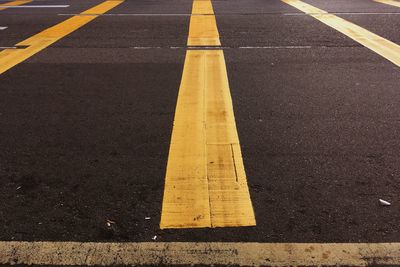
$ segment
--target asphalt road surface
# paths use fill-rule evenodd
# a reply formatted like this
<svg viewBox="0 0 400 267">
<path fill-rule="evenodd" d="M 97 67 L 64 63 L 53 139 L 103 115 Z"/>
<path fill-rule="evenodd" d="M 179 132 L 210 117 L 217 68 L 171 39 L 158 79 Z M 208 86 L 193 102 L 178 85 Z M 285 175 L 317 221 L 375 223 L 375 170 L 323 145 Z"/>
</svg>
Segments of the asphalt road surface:
<svg viewBox="0 0 400 267">
<path fill-rule="evenodd" d="M 157 235 L 157 242 L 293 242 L 298 243 L 365 242 L 400 242 L 400 104 L 400 63 L 392 62 L 398 59 L 400 49 L 390 58 L 381 55 L 356 40 L 281 0 L 212 0 L 221 46 L 217 48 L 223 51 L 247 181 L 257 226 L 186 229 L 160 229 L 165 179 L 175 112 L 185 58 L 193 0 L 126 0 L 0 74 L 0 241 L 81 241 L 150 242 Z M 28 49 L 16 44 L 105 1 L 101 0 L 35 0 L 16 7 L 0 9 L 0 60 L 6 51 Z M 400 44 L 400 7 L 370 0 L 303 0 L 308 4 L 341 18 L 396 44 Z M 379 198 L 391 202 L 389 207 L 380 206 Z M 0 4 L 5 5 L 11 1 L 0 0 Z"/>
</svg>

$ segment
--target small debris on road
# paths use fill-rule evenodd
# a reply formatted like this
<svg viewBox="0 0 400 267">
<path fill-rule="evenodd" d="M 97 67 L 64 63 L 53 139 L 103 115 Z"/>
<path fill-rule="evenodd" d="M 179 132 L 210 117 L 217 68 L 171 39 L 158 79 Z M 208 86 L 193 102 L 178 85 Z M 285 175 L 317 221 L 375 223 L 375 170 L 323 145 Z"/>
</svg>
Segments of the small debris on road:
<svg viewBox="0 0 400 267">
<path fill-rule="evenodd" d="M 109 220 L 107 218 L 106 223 L 106 224 L 109 228 L 110 227 L 114 224 L 115 224 L 115 221 Z"/>
<path fill-rule="evenodd" d="M 157 237 L 157 236 L 156 234 L 153 238 L 152 236 L 152 240 L 155 241 L 156 241 Z"/>
<path fill-rule="evenodd" d="M 152 218 L 150 217 L 145 217 L 145 220 L 150 220 Z"/>
<path fill-rule="evenodd" d="M 391 206 L 391 203 L 387 201 L 380 199 L 379 200 L 380 204 L 383 206 Z"/>
</svg>

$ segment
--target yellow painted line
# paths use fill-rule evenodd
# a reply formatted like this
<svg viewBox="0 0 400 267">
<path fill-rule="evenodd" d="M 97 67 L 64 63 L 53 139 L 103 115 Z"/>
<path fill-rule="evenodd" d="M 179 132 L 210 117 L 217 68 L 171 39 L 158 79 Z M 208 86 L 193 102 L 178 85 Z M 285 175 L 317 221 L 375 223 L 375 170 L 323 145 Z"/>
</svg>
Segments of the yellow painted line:
<svg viewBox="0 0 400 267">
<path fill-rule="evenodd" d="M 215 17 L 212 5 L 211 0 L 194 0 L 192 8 L 192 15 L 190 19 L 190 23 L 188 41 L 188 46 L 219 46 L 221 45 Z"/>
<path fill-rule="evenodd" d="M 6 3 L 0 4 L 0 11 L 3 10 L 7 9 L 7 7 L 2 8 L 2 6 L 17 6 L 24 5 L 24 4 L 32 2 L 32 0 L 20 0 L 18 1 L 14 1 Z"/>
<path fill-rule="evenodd" d="M 394 6 L 396 7 L 400 7 L 400 3 L 399 1 L 389 0 L 373 0 L 376 2 L 385 4 Z"/>
<path fill-rule="evenodd" d="M 68 242 L 0 242 L 0 264 L 12 264 L 62 266 L 103 266 L 126 265 L 216 265 L 259 266 L 388 266 L 400 266 L 400 243 L 264 243 L 154 243 L 90 243 Z"/>
<path fill-rule="evenodd" d="M 187 51 L 177 104 L 168 160 L 160 228 L 234 227 L 243 226 L 252 226 L 256 224 L 246 178 L 234 116 L 223 50 L 192 50 Z M 193 7 L 193 13 L 200 12 L 213 13 L 210 0 L 195 0 Z M 208 46 L 216 43 L 208 39 L 201 43 Z M 191 20 L 190 29 L 199 26 Z M 219 34 L 215 23 L 213 33 Z M 209 19 L 201 15 L 199 19 Z M 219 43 L 218 34 L 211 37 L 217 38 Z M 190 36 L 196 31 L 189 31 Z M 189 37 L 188 45 L 192 44 Z"/>
<path fill-rule="evenodd" d="M 347 36 L 366 47 L 390 61 L 396 65 L 400 67 L 400 46 L 386 39 L 363 28 L 346 20 L 329 13 L 323 10 L 317 8 L 309 4 L 303 2 L 299 0 L 280 0 L 286 3 L 313 17 L 318 20 Z"/>
<path fill-rule="evenodd" d="M 39 52 L 64 37 L 71 33 L 98 17 L 98 14 L 102 14 L 124 2 L 124 0 L 110 0 L 104 2 L 85 11 L 79 15 L 74 16 L 35 35 L 15 45 L 24 47 L 26 48 L 18 49 L 6 49 L 0 53 L 0 74 L 1 74 Z M 89 15 L 91 14 L 97 14 L 95 15 Z"/>
</svg>

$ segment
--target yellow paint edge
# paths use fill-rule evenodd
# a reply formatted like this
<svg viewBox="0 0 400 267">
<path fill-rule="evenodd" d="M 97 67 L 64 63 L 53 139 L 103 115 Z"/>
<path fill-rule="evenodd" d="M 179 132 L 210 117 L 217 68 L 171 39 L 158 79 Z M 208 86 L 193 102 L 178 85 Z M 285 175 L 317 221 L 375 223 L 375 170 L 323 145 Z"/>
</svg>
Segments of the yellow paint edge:
<svg viewBox="0 0 400 267">
<path fill-rule="evenodd" d="M 26 48 L 20 49 L 6 49 L 0 53 L 0 74 L 3 73 L 22 62 L 66 36 L 98 17 L 97 15 L 93 15 L 81 16 L 77 15 L 70 18 L 37 34 L 17 44 L 16 46 L 27 46 Z M 104 2 L 89 9 L 81 14 L 93 13 L 102 14 L 124 2 L 124 0 L 110 0 Z"/>
<path fill-rule="evenodd" d="M 0 264 L 18 264 L 59 266 L 63 265 L 94 266 L 129 265 L 216 265 L 265 266 L 377 266 L 400 265 L 400 243 L 270 243 L 190 243 L 178 243 L 174 242 L 166 243 L 98 243 L 60 242 L 0 242 Z"/>
<path fill-rule="evenodd" d="M 3 7 L 2 9 L 2 6 L 18 6 L 26 4 L 32 2 L 32 0 L 16 0 L 18 1 L 14 1 L 6 3 L 0 4 L 0 11 L 3 10 L 7 9 L 7 7 Z"/>
<path fill-rule="evenodd" d="M 373 0 L 376 2 L 389 5 L 397 7 L 400 7 L 400 2 L 391 0 Z"/>
<path fill-rule="evenodd" d="M 347 36 L 378 54 L 390 61 L 395 65 L 400 66 L 400 47 L 399 45 L 388 40 L 361 27 L 348 21 L 299 0 L 280 0 L 285 3 L 292 6 L 309 15 Z"/>
</svg>

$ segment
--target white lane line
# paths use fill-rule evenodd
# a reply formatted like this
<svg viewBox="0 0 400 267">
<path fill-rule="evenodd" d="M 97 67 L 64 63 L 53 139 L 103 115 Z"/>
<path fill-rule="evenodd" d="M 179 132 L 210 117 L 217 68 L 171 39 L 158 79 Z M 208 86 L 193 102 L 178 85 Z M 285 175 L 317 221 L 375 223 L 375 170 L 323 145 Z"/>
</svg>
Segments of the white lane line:
<svg viewBox="0 0 400 267">
<path fill-rule="evenodd" d="M 181 46 L 183 47 L 176 46 L 172 46 L 168 47 L 168 46 L 163 47 L 159 46 L 148 46 L 150 47 L 142 46 L 136 46 L 134 47 L 128 47 L 131 49 L 143 49 L 141 50 L 150 49 L 180 49 L 197 50 L 195 49 L 202 50 L 210 50 L 217 49 L 215 50 L 236 49 L 300 49 L 323 48 L 328 48 L 325 46 L 273 46 L 244 46 L 235 47 L 213 46 Z"/>
<path fill-rule="evenodd" d="M 8 28 L 9 27 L 4 26 L 0 26 L 0 30 L 4 30 Z"/>
<path fill-rule="evenodd" d="M 333 12 L 331 13 L 328 14 L 341 15 L 400 15 L 400 12 Z M 288 16 L 296 16 L 313 15 L 317 15 L 319 16 L 324 14 L 316 13 L 306 13 L 308 14 L 300 13 L 284 13 L 281 15 Z"/>
<path fill-rule="evenodd" d="M 65 13 L 60 13 L 59 16 L 86 16 L 90 15 L 107 16 L 186 16 L 197 16 L 210 15 L 208 14 L 197 14 L 177 13 L 173 14 L 173 13 L 169 14 L 147 13 L 125 13 L 103 14 L 87 14 Z M 310 14 L 299 13 L 219 13 L 215 16 L 245 16 L 249 15 L 270 16 L 308 16 Z M 400 12 L 335 12 L 329 14 L 342 15 L 400 15 Z"/>
<path fill-rule="evenodd" d="M 245 46 L 241 47 L 237 47 L 240 49 L 307 49 L 314 48 L 311 46 Z"/>
<path fill-rule="evenodd" d="M 400 243 L 226 243 L 214 242 L 210 243 L 182 242 L 109 243 L 51 242 L 15 242 L 0 242 L 0 264 L 18 265 L 77 266 L 148 265 L 234 265 L 243 266 L 384 266 L 400 266 Z"/>
<path fill-rule="evenodd" d="M 19 6 L 7 5 L 2 5 L 1 8 L 66 8 L 71 6 L 69 5 L 23 5 Z"/>
<path fill-rule="evenodd" d="M 110 14 L 84 14 L 66 13 L 60 13 L 59 16 L 90 16 L 94 15 L 101 16 L 183 16 L 188 17 L 192 15 L 190 14 L 158 14 L 146 13 L 132 14 L 128 13 Z"/>
</svg>

